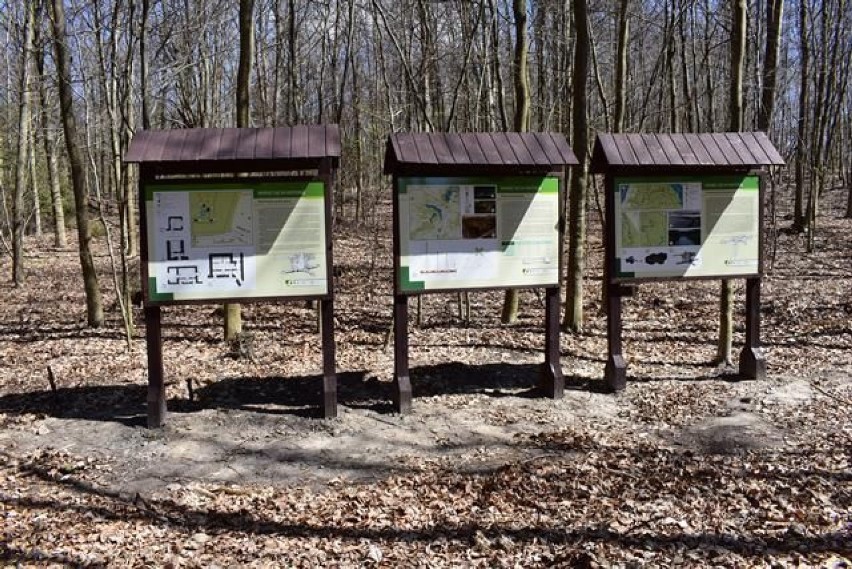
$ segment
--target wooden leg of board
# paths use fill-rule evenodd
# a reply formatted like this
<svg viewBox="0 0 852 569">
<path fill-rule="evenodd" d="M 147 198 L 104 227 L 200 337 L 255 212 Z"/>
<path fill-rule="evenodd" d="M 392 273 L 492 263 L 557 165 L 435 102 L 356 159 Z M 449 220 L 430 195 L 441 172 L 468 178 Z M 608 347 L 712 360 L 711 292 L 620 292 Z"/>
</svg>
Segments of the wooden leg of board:
<svg viewBox="0 0 852 569">
<path fill-rule="evenodd" d="M 162 352 L 161 311 L 160 306 L 145 306 L 145 312 L 148 371 L 147 424 L 148 428 L 159 428 L 165 425 L 167 412 Z"/>
<path fill-rule="evenodd" d="M 564 380 L 560 360 L 560 339 L 559 316 L 560 306 L 559 287 L 545 289 L 545 362 L 542 369 L 542 387 L 548 397 L 555 399 L 562 398 L 564 393 Z"/>
<path fill-rule="evenodd" d="M 766 379 L 766 361 L 760 343 L 760 277 L 747 279 L 746 284 L 746 300 L 745 345 L 740 356 L 739 372 L 743 378 L 754 379 Z"/>
<path fill-rule="evenodd" d="M 408 297 L 403 295 L 396 295 L 394 299 L 394 345 L 395 361 L 394 384 L 394 407 L 397 412 L 403 414 L 410 412 L 412 404 L 412 391 L 409 373 L 408 350 Z"/>
<path fill-rule="evenodd" d="M 623 391 L 626 387 L 626 363 L 622 354 L 622 343 L 621 339 L 622 329 L 621 298 L 621 290 L 618 284 L 609 284 L 607 291 L 607 321 L 608 355 L 605 370 L 605 379 L 608 390 L 612 392 Z"/>
<path fill-rule="evenodd" d="M 335 345 L 334 334 L 333 301 L 329 299 L 323 299 L 320 304 L 322 327 L 323 375 L 323 417 L 328 418 L 333 418 L 337 416 L 338 409 L 337 400 L 337 379 L 335 365 Z"/>
</svg>

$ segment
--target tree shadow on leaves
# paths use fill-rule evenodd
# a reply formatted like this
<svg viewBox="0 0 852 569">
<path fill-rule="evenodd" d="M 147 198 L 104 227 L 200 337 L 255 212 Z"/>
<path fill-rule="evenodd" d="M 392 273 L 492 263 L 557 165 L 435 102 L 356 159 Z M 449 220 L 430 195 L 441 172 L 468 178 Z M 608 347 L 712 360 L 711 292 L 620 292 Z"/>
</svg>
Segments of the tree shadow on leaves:
<svg viewBox="0 0 852 569">
<path fill-rule="evenodd" d="M 195 391 L 195 400 L 201 408 L 221 408 L 246 410 L 274 414 L 291 414 L 308 417 L 322 417 L 322 376 L 315 375 L 292 377 L 238 377 L 226 378 L 206 385 Z M 338 404 L 380 412 L 390 410 L 390 386 L 379 381 L 374 377 L 368 377 L 365 371 L 340 372 L 337 376 Z"/>
<path fill-rule="evenodd" d="M 47 390 L 8 394 L 0 398 L 0 413 L 21 415 L 29 413 L 54 417 L 118 422 L 130 426 L 145 425 L 147 387 L 139 385 L 129 385 L 108 385 L 62 388 L 53 391 Z"/>
<path fill-rule="evenodd" d="M 524 364 L 498 363 L 475 365 L 458 362 L 451 362 L 432 365 L 416 366 L 410 369 L 413 397 L 422 397 L 453 394 L 481 394 L 493 397 L 514 397 L 537 398 L 547 397 L 541 383 L 543 364 Z M 588 387 L 588 383 L 583 379 L 565 376 L 565 389 L 583 389 Z"/>
<path fill-rule="evenodd" d="M 551 564 L 560 565 L 592 542 L 627 550 L 675 554 L 694 553 L 693 561 L 710 561 L 722 554 L 734 554 L 764 562 L 767 555 L 799 553 L 845 555 L 852 554 L 848 533 L 842 530 L 813 531 L 790 519 L 784 532 L 770 510 L 777 506 L 769 494 L 766 504 L 755 502 L 753 516 L 764 515 L 775 530 L 768 534 L 765 526 L 754 526 L 748 529 L 720 531 L 676 529 L 664 515 L 644 520 L 639 515 L 633 524 L 623 528 L 611 522 L 620 520 L 611 504 L 612 517 L 601 516 L 584 519 L 564 519 L 565 504 L 590 502 L 587 485 L 600 485 L 604 490 L 599 497 L 618 504 L 617 495 L 646 496 L 637 498 L 639 506 L 658 503 L 663 483 L 666 495 L 675 468 L 681 485 L 704 488 L 709 500 L 728 484 L 703 457 L 659 452 L 652 448 L 623 448 L 601 447 L 589 438 L 541 441 L 542 458 L 560 460 L 557 455 L 580 451 L 615 456 L 597 465 L 594 476 L 580 484 L 565 481 L 564 468 L 540 468 L 541 461 L 517 463 L 489 473 L 466 475 L 462 480 L 448 479 L 447 492 L 477 493 L 477 502 L 503 508 L 498 497 L 509 489 L 513 500 L 546 515 L 495 523 L 473 512 L 464 514 L 455 523 L 417 525 L 403 528 L 376 523 L 370 516 L 356 515 L 343 524 L 333 518 L 337 511 L 355 512 L 363 509 L 363 493 L 342 494 L 331 511 L 320 508 L 307 519 L 284 519 L 261 508 L 196 507 L 167 498 L 149 498 L 112 491 L 71 476 L 58 477 L 49 464 L 26 464 L 21 471 L 55 487 L 59 492 L 43 492 L 36 496 L 11 496 L 3 501 L 7 507 L 50 511 L 59 516 L 85 514 L 106 521 L 172 527 L 187 535 L 197 532 L 219 535 L 230 533 L 296 539 L 422 545 L 438 542 L 466 544 L 475 549 L 491 548 L 491 544 L 508 543 L 515 548 L 545 544 L 559 546 Z M 0 549 L 0 560 L 29 560 L 22 550 Z M 411 487 L 412 500 L 429 495 L 434 491 L 428 484 Z M 744 487 L 763 479 L 740 469 Z M 782 482 L 804 489 L 808 484 L 794 474 Z M 535 473 L 540 484 L 525 485 L 517 483 Z M 552 491 L 548 498 L 537 493 L 542 484 Z M 718 507 L 725 506 L 730 498 L 722 491 Z M 72 491 L 77 499 L 59 498 Z M 86 500 L 86 495 L 98 497 L 95 501 Z M 570 469 L 571 462 L 559 464 Z M 437 482 L 447 481 L 439 475 Z"/>
<path fill-rule="evenodd" d="M 169 413 L 191 413 L 213 408 L 251 411 L 270 414 L 285 414 L 318 418 L 322 416 L 322 376 L 317 375 L 293 377 L 236 377 L 228 378 L 193 389 L 193 396 L 168 399 L 167 405 Z M 129 426 L 144 426 L 147 421 L 147 386 L 135 384 L 73 387 L 8 394 L 0 397 L 0 413 L 17 415 L 32 414 L 61 418 L 116 422 Z M 369 376 L 363 371 L 338 373 L 338 403 L 352 407 L 384 412 L 391 411 L 391 387 Z"/>
</svg>

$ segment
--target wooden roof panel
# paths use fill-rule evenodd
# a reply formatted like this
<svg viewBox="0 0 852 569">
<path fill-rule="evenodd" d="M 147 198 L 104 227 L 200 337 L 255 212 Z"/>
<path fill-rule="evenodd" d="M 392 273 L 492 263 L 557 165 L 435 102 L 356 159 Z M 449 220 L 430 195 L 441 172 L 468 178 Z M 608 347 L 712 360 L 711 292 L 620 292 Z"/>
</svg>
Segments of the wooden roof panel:
<svg viewBox="0 0 852 569">
<path fill-rule="evenodd" d="M 702 137 L 697 134 L 689 133 L 684 133 L 684 137 L 687 143 L 692 150 L 698 161 L 702 166 L 712 166 L 715 162 L 702 140 Z"/>
<path fill-rule="evenodd" d="M 454 164 L 455 162 L 452 152 L 448 145 L 446 138 L 442 135 L 432 135 L 423 133 L 430 141 L 434 150 L 438 164 Z M 403 161 L 410 163 L 420 163 L 419 158 L 415 159 L 412 155 L 411 159 L 406 159 Z M 399 157 L 397 161 L 402 161 Z M 403 155 L 397 154 L 398 157 Z"/>
<path fill-rule="evenodd" d="M 471 163 L 478 164 L 485 164 L 489 163 L 479 141 L 480 137 L 472 133 L 465 133 L 458 135 L 466 150 Z"/>
<path fill-rule="evenodd" d="M 400 137 L 397 141 L 397 145 L 400 153 L 403 154 L 413 156 L 419 156 L 416 144 L 413 137 L 410 133 L 406 133 L 406 136 Z"/>
<path fill-rule="evenodd" d="M 725 135 L 729 143 L 737 154 L 742 164 L 754 163 L 755 159 L 748 148 L 743 142 L 741 136 L 737 133 L 726 133 Z"/>
<path fill-rule="evenodd" d="M 463 143 L 458 134 L 447 133 L 449 134 L 444 134 L 447 146 L 450 151 L 455 164 L 471 164 L 472 162 Z"/>
<path fill-rule="evenodd" d="M 765 132 L 756 132 L 750 133 L 754 139 L 755 143 L 760 146 L 767 158 L 774 165 L 782 165 L 786 162 L 783 157 L 771 142 Z"/>
<path fill-rule="evenodd" d="M 239 141 L 239 135 L 237 129 L 233 128 L 225 128 L 222 131 L 217 150 L 216 160 L 230 160 L 236 158 L 236 152 Z"/>
<path fill-rule="evenodd" d="M 656 136 L 652 134 L 641 134 L 640 137 L 651 155 L 653 162 L 656 163 L 667 160 L 667 156 L 664 150 Z"/>
<path fill-rule="evenodd" d="M 435 150 L 429 137 L 423 133 L 412 133 L 411 138 L 412 136 L 417 154 L 423 163 L 432 164 L 438 164 L 438 159 Z"/>
<path fill-rule="evenodd" d="M 658 170 L 663 167 L 691 168 L 749 168 L 784 164 L 784 160 L 763 132 L 737 132 L 733 133 L 669 134 L 618 134 L 602 133 L 597 136 L 592 157 L 592 171 L 605 172 L 608 168 L 635 169 L 652 168 Z"/>
<path fill-rule="evenodd" d="M 285 129 L 275 129 L 273 140 L 274 156 L 292 156 L 292 129 L 287 128 Z"/>
<path fill-rule="evenodd" d="M 623 163 L 623 161 L 613 135 L 608 133 L 602 133 L 597 136 L 595 146 L 595 150 L 598 152 L 592 153 L 600 157 L 600 159 L 611 165 L 619 165 Z"/>
<path fill-rule="evenodd" d="M 741 164 L 741 159 L 739 155 L 731 145 L 725 133 L 713 133 L 711 136 L 724 156 L 727 163 L 732 166 L 737 166 Z"/>
<path fill-rule="evenodd" d="M 576 164 L 577 160 L 562 134 L 539 133 L 481 132 L 477 133 L 397 133 L 389 136 L 386 149 L 385 173 L 393 173 L 398 166 L 415 167 L 425 165 L 471 167 L 499 167 L 514 166 L 541 169 Z M 413 146 L 409 144 L 409 140 L 416 141 Z"/>
<path fill-rule="evenodd" d="M 327 126 L 312 127 L 316 129 L 322 129 L 325 133 L 325 148 L 323 152 L 323 157 L 340 158 L 342 151 L 342 145 L 340 129 L 337 125 L 329 125 Z"/>
<path fill-rule="evenodd" d="M 481 150 L 482 150 L 486 161 L 489 164 L 503 164 L 504 160 L 497 145 L 492 137 L 487 133 L 483 133 L 483 135 L 478 137 Z"/>
<path fill-rule="evenodd" d="M 695 154 L 682 133 L 673 133 L 669 135 L 672 143 L 683 161 L 685 165 L 700 165 Z"/>
<path fill-rule="evenodd" d="M 532 133 L 521 133 L 521 137 L 527 149 L 536 165 L 546 166 L 552 163 L 551 162 L 541 144 L 539 139 L 541 138 Z"/>
<path fill-rule="evenodd" d="M 580 163 L 569 145 L 567 140 L 564 135 L 555 133 L 543 133 L 542 135 L 547 134 L 555 145 L 560 155 L 560 164 L 567 165 L 576 165 Z M 558 164 L 555 161 L 554 164 Z"/>
<path fill-rule="evenodd" d="M 541 147 L 549 164 L 556 164 L 563 160 L 563 158 L 557 145 L 555 142 L 551 133 L 541 133 L 541 136 L 537 136 L 537 141 Z"/>
<path fill-rule="evenodd" d="M 684 164 L 683 158 L 679 152 L 671 138 L 671 137 L 663 135 L 654 135 L 658 143 L 663 150 L 665 157 L 659 164 L 668 164 L 680 166 Z"/>
<path fill-rule="evenodd" d="M 198 154 L 201 148 L 203 148 L 205 137 L 189 137 L 184 134 L 183 139 L 180 146 L 180 150 L 177 156 L 177 160 L 185 160 Z"/>
<path fill-rule="evenodd" d="M 258 159 L 281 160 L 302 160 L 306 159 L 339 158 L 341 150 L 339 130 L 336 125 L 302 125 L 293 127 L 255 128 L 238 129 L 234 128 L 184 129 L 139 131 L 134 136 L 124 159 L 125 162 L 151 163 L 186 163 Z"/>
<path fill-rule="evenodd" d="M 291 156 L 295 159 L 305 158 L 309 156 L 309 135 L 307 127 L 304 125 L 296 125 L 292 127 L 291 150 Z"/>
<path fill-rule="evenodd" d="M 235 150 L 235 158 L 240 159 L 255 159 L 256 153 L 257 138 L 255 129 L 238 129 L 238 141 Z"/>
<path fill-rule="evenodd" d="M 266 159 L 274 157 L 274 128 L 262 128 L 257 130 L 257 135 L 255 143 L 255 158 L 260 159 Z"/>
<path fill-rule="evenodd" d="M 125 161 L 130 162 L 137 162 L 139 158 L 145 155 L 150 138 L 151 138 L 148 131 L 139 131 L 134 135 L 133 140 L 134 144 L 131 145 L 125 156 Z"/>
<path fill-rule="evenodd" d="M 507 132 L 506 135 L 508 143 L 521 164 L 535 165 L 535 161 L 524 143 L 519 132 Z"/>
<path fill-rule="evenodd" d="M 626 137 L 620 140 L 618 139 L 613 139 L 619 154 L 620 158 L 622 164 L 639 164 L 640 162 L 638 157 L 632 147 L 629 141 L 629 137 Z"/>
<path fill-rule="evenodd" d="M 721 150 L 713 137 L 705 135 L 701 137 L 704 147 L 710 155 L 713 164 L 722 165 L 729 164 L 724 154 Z"/>
<path fill-rule="evenodd" d="M 755 138 L 754 133 L 742 133 L 741 137 L 749 151 L 754 158 L 763 162 L 772 163 L 771 159 L 762 148 Z"/>
<path fill-rule="evenodd" d="M 521 164 L 521 161 L 514 151 L 505 134 L 506 133 L 491 133 L 490 137 L 498 151 L 502 164 L 509 165 L 517 165 Z"/>
<path fill-rule="evenodd" d="M 641 165 L 650 165 L 654 164 L 654 160 L 641 135 L 635 135 L 628 136 L 626 140 Z"/>
</svg>

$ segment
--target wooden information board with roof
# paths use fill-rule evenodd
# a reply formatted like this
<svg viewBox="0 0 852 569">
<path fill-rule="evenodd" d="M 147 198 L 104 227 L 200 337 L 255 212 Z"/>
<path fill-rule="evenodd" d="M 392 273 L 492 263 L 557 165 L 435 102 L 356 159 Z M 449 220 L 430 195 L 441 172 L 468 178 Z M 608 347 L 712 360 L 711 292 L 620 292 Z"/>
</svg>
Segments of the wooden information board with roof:
<svg viewBox="0 0 852 569">
<path fill-rule="evenodd" d="M 637 283 L 660 280 L 745 278 L 746 284 L 745 344 L 740 357 L 740 375 L 750 378 L 764 377 L 766 368 L 759 337 L 760 282 L 763 269 L 762 225 L 765 172 L 769 166 L 784 165 L 783 159 L 763 132 L 676 134 L 601 134 L 596 138 L 590 171 L 606 175 L 605 277 L 607 294 L 608 354 L 605 375 L 609 388 L 615 392 L 626 387 L 626 364 L 622 354 L 621 331 L 621 297 L 630 296 Z"/>
<path fill-rule="evenodd" d="M 541 384 L 552 398 L 562 397 L 564 383 L 560 364 L 559 337 L 560 279 L 562 272 L 561 244 L 563 231 L 562 202 L 566 166 L 578 163 L 562 134 L 538 133 L 398 133 L 388 138 L 383 172 L 393 175 L 394 297 L 395 379 L 394 401 L 397 412 L 409 412 L 411 405 L 411 388 L 408 359 L 408 297 L 427 293 L 516 288 L 545 288 L 545 359 Z"/>
<path fill-rule="evenodd" d="M 166 407 L 162 353 L 161 306 L 233 302 L 241 303 L 315 299 L 320 303 L 323 353 L 323 412 L 326 417 L 337 416 L 337 388 L 333 326 L 333 286 L 331 221 L 332 188 L 341 150 L 338 126 L 299 126 L 290 127 L 186 129 L 136 132 L 124 161 L 140 165 L 139 185 L 141 270 L 148 353 L 148 427 L 159 427 L 165 423 Z"/>
</svg>

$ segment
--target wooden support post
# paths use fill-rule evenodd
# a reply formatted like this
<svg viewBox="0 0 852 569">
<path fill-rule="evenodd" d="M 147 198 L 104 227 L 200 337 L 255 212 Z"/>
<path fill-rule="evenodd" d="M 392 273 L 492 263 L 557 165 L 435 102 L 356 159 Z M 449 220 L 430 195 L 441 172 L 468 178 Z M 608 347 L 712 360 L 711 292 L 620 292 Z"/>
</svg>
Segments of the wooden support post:
<svg viewBox="0 0 852 569">
<path fill-rule="evenodd" d="M 333 302 L 330 298 L 320 300 L 320 309 L 323 363 L 323 412 L 324 418 L 335 418 L 337 414 L 337 379 L 335 365 L 335 344 L 334 333 Z"/>
<path fill-rule="evenodd" d="M 161 428 L 165 423 L 167 411 L 165 393 L 162 351 L 161 308 L 157 306 L 146 306 L 145 308 L 148 373 L 147 420 L 148 428 Z"/>
<path fill-rule="evenodd" d="M 332 230 L 333 222 L 334 170 L 330 158 L 325 158 L 320 161 L 318 172 L 319 177 L 323 180 L 325 196 L 325 232 L 326 250 L 327 288 L 328 296 L 319 300 L 319 315 L 322 346 L 323 376 L 323 394 L 322 401 L 324 418 L 337 418 L 337 381 L 335 357 L 335 349 L 333 306 L 333 287 L 334 283 L 333 274 L 333 247 Z"/>
<path fill-rule="evenodd" d="M 746 298 L 745 345 L 741 353 L 739 370 L 741 377 L 752 379 L 766 379 L 766 361 L 760 343 L 760 277 L 746 278 Z"/>
<path fill-rule="evenodd" d="M 612 281 L 612 272 L 615 268 L 616 256 L 616 237 L 614 216 L 615 206 L 615 181 L 612 174 L 607 174 L 605 184 L 605 201 L 606 213 L 605 244 L 604 277 L 606 284 L 607 322 L 607 332 L 608 354 L 604 374 L 608 391 L 615 392 L 626 389 L 626 363 L 622 354 L 622 327 L 621 298 L 627 291 L 623 286 Z"/>
<path fill-rule="evenodd" d="M 560 303 L 559 287 L 545 288 L 545 362 L 543 366 L 541 379 L 543 388 L 547 396 L 554 399 L 562 398 L 564 393 L 564 380 L 560 360 L 560 330 L 559 325 Z"/>
<path fill-rule="evenodd" d="M 404 295 L 394 295 L 394 347 L 395 357 L 394 390 L 393 399 L 396 412 L 404 414 L 410 412 L 412 403 L 412 392 L 409 374 L 408 347 L 408 297 Z"/>
<path fill-rule="evenodd" d="M 604 373 L 608 390 L 615 392 L 626 389 L 626 363 L 622 354 L 622 324 L 621 303 L 622 289 L 620 285 L 615 283 L 607 283 L 607 329 L 608 355 Z"/>
</svg>

